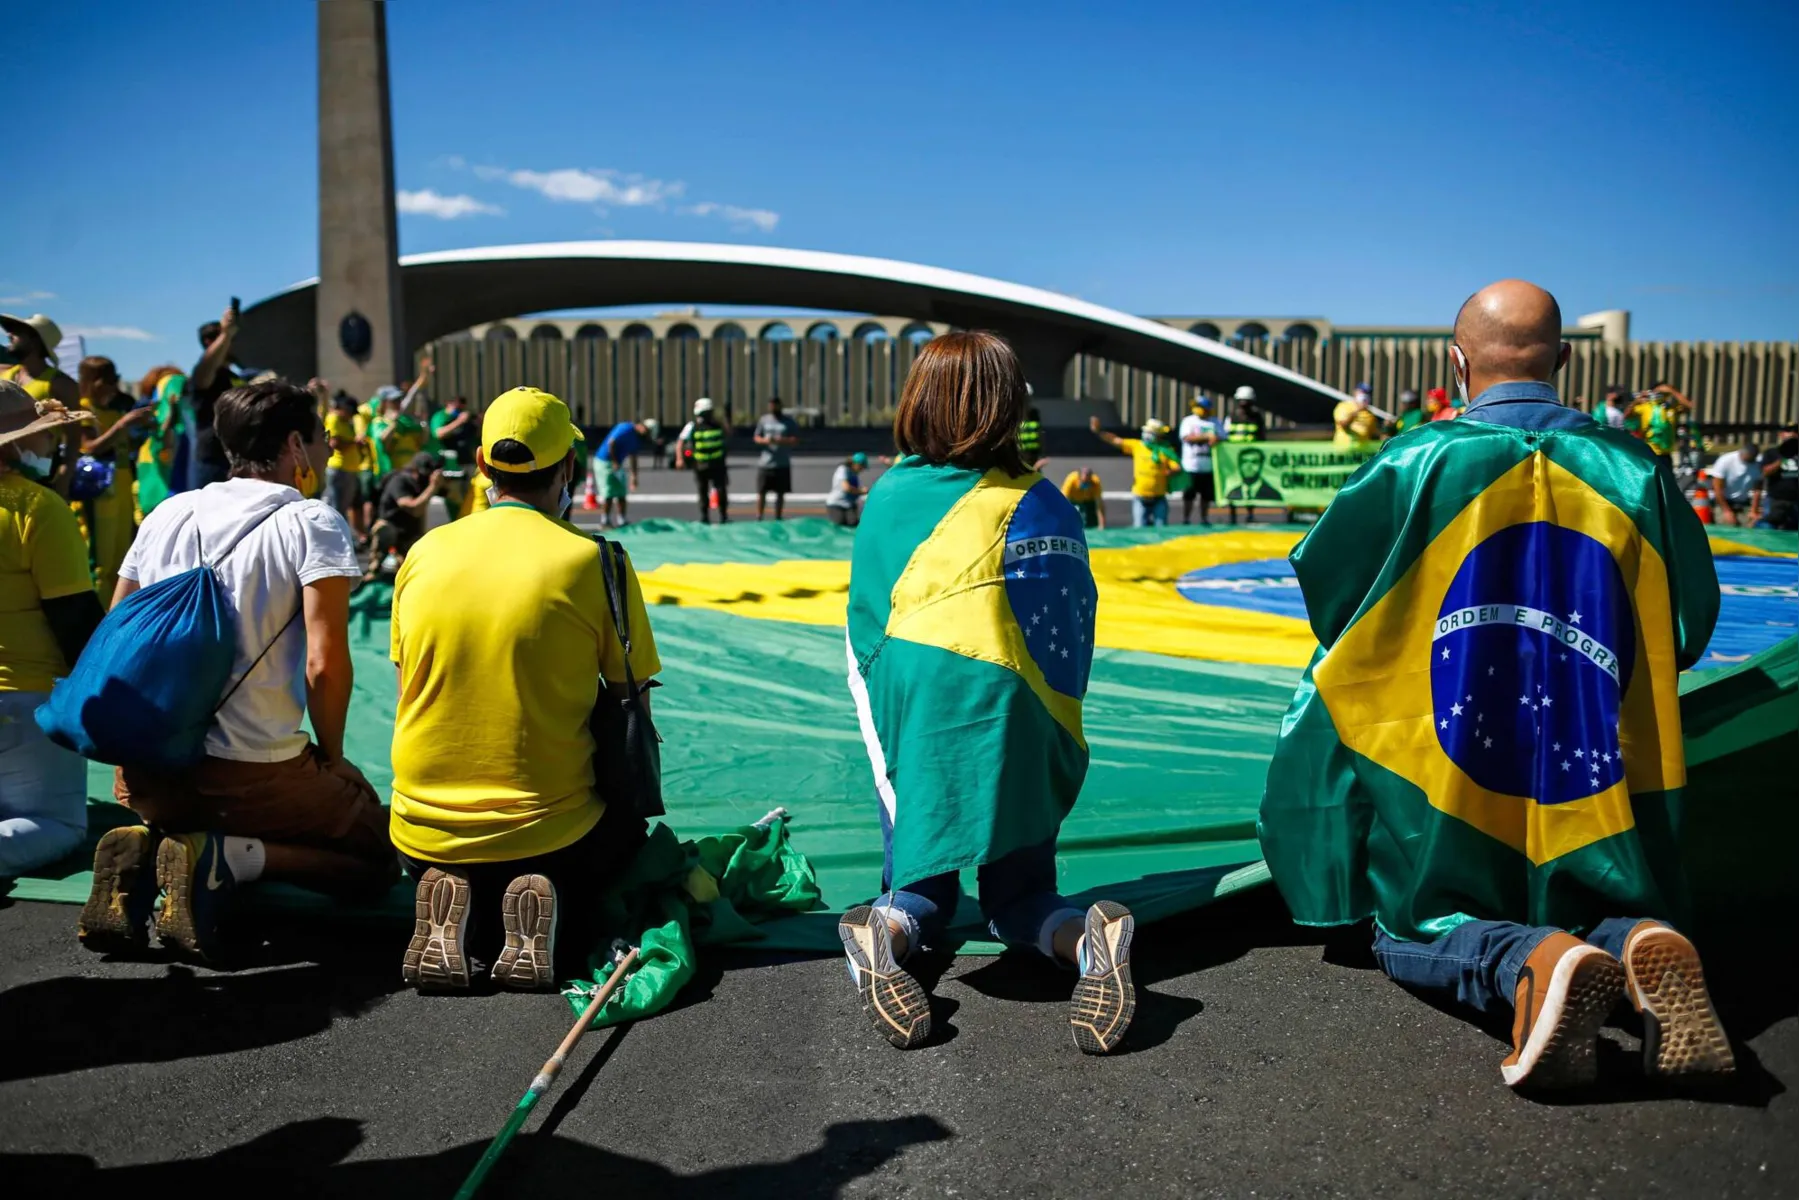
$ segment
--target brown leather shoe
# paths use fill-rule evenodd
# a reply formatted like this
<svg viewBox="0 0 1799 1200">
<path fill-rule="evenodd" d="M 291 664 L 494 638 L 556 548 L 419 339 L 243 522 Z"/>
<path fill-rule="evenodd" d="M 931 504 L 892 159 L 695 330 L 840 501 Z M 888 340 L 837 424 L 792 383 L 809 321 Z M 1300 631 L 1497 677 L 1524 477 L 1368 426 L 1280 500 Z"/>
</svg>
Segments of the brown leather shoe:
<svg viewBox="0 0 1799 1200">
<path fill-rule="evenodd" d="M 1687 1077 L 1729 1074 L 1735 1069 L 1733 1052 L 1709 997 L 1699 956 L 1691 941 L 1673 929 L 1652 921 L 1640 922 L 1627 937 L 1623 955 L 1628 994 L 1634 1007 L 1642 1014 L 1645 1075 L 1671 1077 Z"/>
<path fill-rule="evenodd" d="M 1598 1031 L 1624 991 L 1624 968 L 1616 958 L 1566 933 L 1552 933 L 1530 954 L 1520 972 L 1514 1002 L 1513 1052 L 1502 1063 L 1502 1077 L 1513 1088 L 1554 1089 L 1591 1084 L 1597 1075 L 1595 1051 Z"/>
</svg>

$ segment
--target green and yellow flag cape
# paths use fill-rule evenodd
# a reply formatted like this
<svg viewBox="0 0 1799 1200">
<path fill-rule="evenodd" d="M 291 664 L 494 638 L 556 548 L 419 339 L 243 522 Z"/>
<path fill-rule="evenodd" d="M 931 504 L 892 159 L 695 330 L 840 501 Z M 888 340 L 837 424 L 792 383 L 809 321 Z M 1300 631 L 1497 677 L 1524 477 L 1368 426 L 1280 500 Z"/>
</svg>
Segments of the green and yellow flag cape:
<svg viewBox="0 0 1799 1200">
<path fill-rule="evenodd" d="M 899 885 L 981 864 L 1053 837 L 1076 800 L 1089 765 L 1081 712 L 1093 654 L 1097 597 L 1080 516 L 1059 490 L 1034 471 L 1021 477 L 930 464 L 910 456 L 899 461 L 872 490 L 854 544 L 848 598 L 849 681 L 885 820 L 893 830 L 889 884 Z"/>
<path fill-rule="evenodd" d="M 1461 420 L 1430 424 L 1395 442 L 1358 473 L 1291 556 L 1319 647 L 1284 720 L 1262 802 L 1258 832 L 1271 870 L 1297 920 L 1310 924 L 1348 923 L 1371 915 L 1393 936 L 1426 941 L 1474 917 L 1581 929 L 1613 914 L 1680 917 L 1685 898 L 1674 835 L 1685 774 L 1677 675 L 1703 652 L 1718 614 L 1720 595 L 1705 532 L 1672 480 L 1630 438 L 1603 428 L 1535 432 Z"/>
</svg>

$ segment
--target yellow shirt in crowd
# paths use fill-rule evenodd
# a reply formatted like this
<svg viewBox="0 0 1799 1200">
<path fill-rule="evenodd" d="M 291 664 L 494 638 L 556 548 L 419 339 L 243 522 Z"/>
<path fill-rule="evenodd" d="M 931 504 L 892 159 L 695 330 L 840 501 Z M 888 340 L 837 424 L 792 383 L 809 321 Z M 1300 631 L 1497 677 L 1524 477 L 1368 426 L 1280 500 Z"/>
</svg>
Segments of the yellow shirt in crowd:
<svg viewBox="0 0 1799 1200">
<path fill-rule="evenodd" d="M 1339 447 L 1347 447 L 1371 445 L 1379 441 L 1380 429 L 1380 420 L 1369 408 L 1359 408 L 1354 400 L 1339 402 L 1333 412 L 1333 421 L 1336 427 L 1333 436 L 1333 443 Z"/>
<path fill-rule="evenodd" d="M 343 449 L 333 448 L 328 464 L 328 468 L 360 473 L 364 464 L 364 449 L 360 441 L 362 434 L 358 429 L 355 418 L 339 412 L 333 412 L 327 417 L 325 427 L 328 438 L 349 440 L 351 445 Z"/>
<path fill-rule="evenodd" d="M 1167 478 L 1179 468 L 1179 462 L 1171 452 L 1159 455 L 1140 439 L 1122 438 L 1119 442 L 1119 448 L 1133 457 L 1133 471 L 1132 494 L 1148 500 L 1167 495 Z"/>
<path fill-rule="evenodd" d="M 0 691 L 48 692 L 55 678 L 68 674 L 68 666 L 42 610 L 42 601 L 75 595 L 94 588 L 86 544 L 73 511 L 53 491 L 11 472 L 0 475 Z"/>
<path fill-rule="evenodd" d="M 605 808 L 594 792 L 593 743 L 588 724 L 602 678 L 624 682 L 624 658 L 607 603 L 598 547 L 576 527 L 514 503 L 505 503 L 429 532 L 408 554 L 393 586 L 391 654 L 401 674 L 392 745 L 393 787 L 390 833 L 397 848 L 416 859 L 448 864 L 502 861 L 544 854 L 572 844 L 594 828 Z M 632 671 L 640 682 L 659 671 L 660 665 L 635 573 L 628 573 L 627 608 L 633 636 Z"/>
<path fill-rule="evenodd" d="M 1069 472 L 1062 485 L 1062 492 L 1066 498 L 1076 505 L 1087 502 L 1099 502 L 1103 495 L 1103 488 L 1098 476 L 1094 476 L 1090 484 L 1082 485 L 1080 481 L 1080 470 Z"/>
</svg>

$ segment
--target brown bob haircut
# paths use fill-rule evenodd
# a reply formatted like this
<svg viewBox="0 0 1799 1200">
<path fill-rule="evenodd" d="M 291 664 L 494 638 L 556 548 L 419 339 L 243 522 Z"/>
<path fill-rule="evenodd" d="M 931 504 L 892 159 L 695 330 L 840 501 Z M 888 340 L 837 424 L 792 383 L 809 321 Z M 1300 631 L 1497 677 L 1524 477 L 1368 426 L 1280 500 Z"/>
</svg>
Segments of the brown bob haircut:
<svg viewBox="0 0 1799 1200">
<path fill-rule="evenodd" d="M 1015 477 L 1029 473 L 1017 446 L 1016 435 L 1026 407 L 1027 391 L 1021 367 L 1010 345 L 998 335 L 982 331 L 946 333 L 926 343 L 911 366 L 901 397 L 894 427 L 894 440 L 900 451 L 929 461 L 983 471 L 999 467 Z"/>
</svg>

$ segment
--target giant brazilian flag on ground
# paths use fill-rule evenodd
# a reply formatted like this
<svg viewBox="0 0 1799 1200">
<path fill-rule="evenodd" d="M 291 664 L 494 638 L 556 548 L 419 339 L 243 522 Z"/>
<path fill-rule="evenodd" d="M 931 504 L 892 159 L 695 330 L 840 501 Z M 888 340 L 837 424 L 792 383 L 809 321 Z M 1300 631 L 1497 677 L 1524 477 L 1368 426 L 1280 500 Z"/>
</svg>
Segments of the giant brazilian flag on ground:
<svg viewBox="0 0 1799 1200">
<path fill-rule="evenodd" d="M 1113 895 L 1150 920 L 1268 880 L 1254 826 L 1271 755 L 1304 668 L 1318 646 L 1289 557 L 1304 529 L 1260 524 L 1254 527 L 1087 530 L 1086 539 L 1098 597 L 1089 680 L 1078 714 L 1087 765 L 1078 800 L 1062 825 L 1057 859 L 1063 886 L 1073 896 Z M 621 533 L 639 573 L 665 666 L 654 707 L 663 745 L 668 820 L 681 839 L 727 838 L 779 804 L 792 812 L 791 844 L 812 859 L 827 910 L 761 925 L 759 946 L 836 951 L 833 912 L 876 895 L 882 871 L 879 806 L 862 729 L 845 683 L 851 557 L 878 552 L 873 525 L 857 532 L 806 519 L 709 527 L 674 521 L 643 521 Z M 1698 667 L 1679 677 L 1688 769 L 1681 844 L 1691 870 L 1697 853 L 1707 878 L 1730 878 L 1729 892 L 1770 911 L 1793 887 L 1794 805 L 1784 803 L 1799 733 L 1796 535 L 1714 530 L 1710 553 L 1724 583 L 1718 629 Z M 394 696 L 384 588 L 365 588 L 351 601 L 356 674 L 348 752 L 379 789 L 386 789 Z M 86 896 L 91 851 L 18 882 L 15 897 L 79 901 Z M 121 820 L 105 769 L 90 772 L 91 828 Z M 319 912 L 325 903 L 305 893 L 262 886 L 245 894 L 261 905 Z M 409 929 L 411 894 L 399 889 L 383 907 L 354 914 Z M 1344 555 L 1366 598 L 1391 557 L 1383 551 L 1372 564 Z M 1029 613 L 1060 602 L 1060 584 L 1035 601 L 1006 583 L 1008 603 Z M 1458 626 L 1446 644 L 1475 653 L 1493 625 Z M 920 657 L 944 650 L 940 640 L 908 639 L 890 616 L 881 626 Z M 1028 559 L 1026 588 L 1039 589 L 1065 558 Z M 1454 518 L 1452 498 L 1433 488 L 1424 503 L 1437 527 Z M 972 950 L 987 946 L 971 901 L 959 926 Z M 1339 634 L 1359 607 L 1332 608 Z M 1474 710 L 1484 740 L 1496 712 Z M 1528 601 L 1481 593 L 1472 605 Z M 1051 713 L 1044 733 L 1073 739 Z M 1619 635 L 1606 630 L 1603 645 L 1623 656 Z M 726 936 L 721 916 L 705 936 Z M 755 938 L 740 922 L 730 937 Z M 673 879 L 682 858 L 661 865 Z"/>
</svg>

